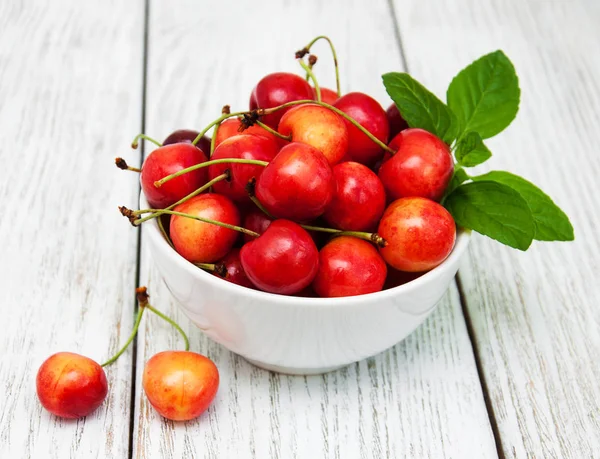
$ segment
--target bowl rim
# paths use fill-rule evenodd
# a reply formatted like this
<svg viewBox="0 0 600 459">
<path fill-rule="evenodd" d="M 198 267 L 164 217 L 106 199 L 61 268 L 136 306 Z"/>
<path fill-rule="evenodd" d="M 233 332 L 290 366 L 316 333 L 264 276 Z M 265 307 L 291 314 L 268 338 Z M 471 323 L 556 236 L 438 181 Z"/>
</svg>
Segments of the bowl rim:
<svg viewBox="0 0 600 459">
<path fill-rule="evenodd" d="M 144 224 L 146 234 L 155 241 L 155 245 L 171 260 L 194 277 L 199 277 L 203 282 L 213 283 L 215 288 L 221 288 L 259 300 L 277 301 L 281 303 L 313 307 L 331 307 L 383 300 L 409 293 L 420 288 L 438 278 L 463 256 L 468 246 L 471 236 L 471 229 L 458 228 L 455 244 L 449 256 L 439 265 L 415 279 L 404 284 L 377 292 L 353 296 L 324 298 L 304 297 L 276 294 L 248 288 L 224 280 L 197 267 L 183 257 L 165 240 L 158 227 L 156 219 L 152 219 Z M 144 193 L 140 189 L 139 204 L 141 209 L 149 208 Z"/>
</svg>

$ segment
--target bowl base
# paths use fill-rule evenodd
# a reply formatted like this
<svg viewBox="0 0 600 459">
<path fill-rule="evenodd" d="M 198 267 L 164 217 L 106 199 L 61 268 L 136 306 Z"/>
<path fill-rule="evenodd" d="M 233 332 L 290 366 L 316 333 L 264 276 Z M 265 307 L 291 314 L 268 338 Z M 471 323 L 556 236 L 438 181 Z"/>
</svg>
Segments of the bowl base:
<svg viewBox="0 0 600 459">
<path fill-rule="evenodd" d="M 289 367 L 274 365 L 254 360 L 244 357 L 247 361 L 256 366 L 263 369 L 282 374 L 302 376 L 305 375 L 317 375 L 326 373 L 334 371 L 343 368 L 348 364 L 328 367 L 314 368 L 303 368 Z"/>
</svg>

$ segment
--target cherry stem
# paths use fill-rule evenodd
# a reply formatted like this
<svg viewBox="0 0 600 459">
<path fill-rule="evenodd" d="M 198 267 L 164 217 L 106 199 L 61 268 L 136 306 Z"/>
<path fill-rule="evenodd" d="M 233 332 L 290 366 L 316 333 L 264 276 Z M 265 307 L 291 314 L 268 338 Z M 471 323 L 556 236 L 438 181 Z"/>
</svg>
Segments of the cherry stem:
<svg viewBox="0 0 600 459">
<path fill-rule="evenodd" d="M 118 168 L 122 170 L 127 170 L 136 172 L 140 173 L 142 169 L 134 167 L 128 165 L 126 161 L 122 158 L 121 157 L 117 157 L 116 159 L 115 157 L 115 163 Z"/>
<path fill-rule="evenodd" d="M 266 209 L 258 199 L 255 194 L 256 177 L 252 177 L 248 182 L 245 187 L 247 193 L 252 202 L 256 205 L 258 209 L 264 213 L 265 215 L 271 219 L 275 219 Z"/>
<path fill-rule="evenodd" d="M 293 136 L 289 135 L 284 135 L 273 129 L 267 125 L 258 120 L 255 123 L 266 131 L 269 132 L 279 138 L 283 139 L 287 141 L 291 141 Z"/>
<path fill-rule="evenodd" d="M 307 225 L 299 225 L 307 230 L 311 231 L 315 231 L 329 233 L 334 234 L 337 236 L 351 236 L 366 240 L 372 242 L 380 247 L 384 247 L 387 245 L 387 241 L 376 233 L 372 233 L 353 231 L 345 231 L 336 229 L 328 228 L 318 227 Z"/>
<path fill-rule="evenodd" d="M 310 77 L 312 79 L 316 94 L 318 103 L 319 102 L 321 102 L 321 93 L 319 85 L 317 80 L 311 67 L 304 62 L 302 58 L 301 57 L 298 61 L 302 67 Z"/>
<path fill-rule="evenodd" d="M 128 339 L 121 349 L 111 358 L 107 361 L 100 365 L 103 367 L 107 366 L 113 363 L 124 353 L 135 337 L 139 328 L 140 323 L 145 310 L 146 304 L 140 303 L 140 305 L 136 318 L 133 329 Z"/>
<path fill-rule="evenodd" d="M 313 39 L 305 48 L 309 52 L 311 47 L 319 40 L 324 39 L 329 43 L 331 51 L 333 57 L 336 79 L 336 86 L 337 94 L 338 98 L 341 97 L 341 92 L 339 74 L 338 60 L 335 48 L 330 38 L 326 36 L 321 35 Z"/>
<path fill-rule="evenodd" d="M 221 158 L 223 159 L 211 160 L 186 168 L 179 171 L 154 182 L 154 186 L 158 188 L 167 182 L 175 178 L 192 171 L 202 168 L 217 164 L 227 163 L 246 164 L 265 166 L 267 166 L 269 162 L 258 160 L 235 158 Z"/>
<path fill-rule="evenodd" d="M 212 122 L 201 131 L 192 142 L 193 145 L 197 145 L 201 138 L 214 126 L 231 117 L 237 116 L 241 116 L 249 112 L 234 112 L 232 113 L 224 113 L 218 118 Z"/>
<path fill-rule="evenodd" d="M 151 304 L 146 303 L 145 307 L 164 320 L 170 324 L 180 333 L 183 338 L 185 345 L 185 351 L 189 351 L 189 340 L 186 334 L 180 326 L 172 319 L 162 313 L 150 305 Z"/>
<path fill-rule="evenodd" d="M 162 219 L 160 218 L 159 217 L 157 221 L 159 229 L 161 232 L 161 233 L 165 239 L 172 248 L 174 248 L 174 246 L 167 233 L 163 225 Z"/>
<path fill-rule="evenodd" d="M 194 265 L 206 271 L 211 272 L 217 274 L 222 277 L 223 277 L 227 274 L 227 270 L 224 264 L 222 263 L 211 264 L 207 263 L 194 263 Z"/>
<path fill-rule="evenodd" d="M 131 145 L 132 149 L 136 149 L 138 148 L 139 140 L 142 139 L 149 141 L 160 147 L 164 146 L 161 143 L 150 137 L 142 133 L 136 136 L 133 141 Z"/>
</svg>

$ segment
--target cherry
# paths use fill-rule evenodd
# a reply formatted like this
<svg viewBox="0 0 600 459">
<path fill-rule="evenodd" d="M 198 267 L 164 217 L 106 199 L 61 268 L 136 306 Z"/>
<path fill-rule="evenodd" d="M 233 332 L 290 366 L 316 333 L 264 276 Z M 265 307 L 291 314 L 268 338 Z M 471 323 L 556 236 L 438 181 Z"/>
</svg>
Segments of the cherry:
<svg viewBox="0 0 600 459">
<path fill-rule="evenodd" d="M 259 234 L 263 234 L 264 232 L 272 222 L 273 220 L 270 218 L 263 212 L 258 209 L 253 209 L 245 214 L 243 221 L 243 227 L 251 231 L 255 232 Z M 246 243 L 256 238 L 244 233 L 243 238 Z"/>
<path fill-rule="evenodd" d="M 384 284 L 387 272 L 386 264 L 374 246 L 364 240 L 348 236 L 341 236 L 333 239 L 322 248 L 319 254 L 319 269 L 312 285 L 316 293 L 321 297 L 336 297 L 360 295 L 380 291 Z"/>
<path fill-rule="evenodd" d="M 314 147 L 322 153 L 332 166 L 341 161 L 348 149 L 348 133 L 342 118 L 328 108 L 314 104 L 305 104 L 295 107 L 288 111 L 282 118 L 279 125 L 279 132 L 284 135 L 291 135 L 294 142 L 302 142 Z"/>
<path fill-rule="evenodd" d="M 449 147 L 440 139 L 434 135 L 424 130 L 411 128 L 402 131 L 390 142 L 390 147 L 397 151 L 392 157 L 381 165 L 378 174 L 390 199 L 397 199 L 403 197 L 422 197 L 437 201 L 441 199 L 452 177 L 454 166 Z"/>
<path fill-rule="evenodd" d="M 270 161 L 278 154 L 279 146 L 273 138 L 253 135 L 238 135 L 224 140 L 213 152 L 212 160 L 231 158 Z M 219 182 L 212 186 L 214 191 L 224 195 L 235 201 L 249 203 L 250 199 L 245 188 L 250 179 L 259 177 L 265 168 L 264 166 L 249 164 L 222 163 L 208 166 L 208 175 L 210 180 L 214 179 L 228 170 L 231 178 Z"/>
<path fill-rule="evenodd" d="M 383 143 L 387 143 L 389 134 L 389 126 L 385 111 L 378 102 L 366 94 L 358 92 L 353 92 L 345 95 L 338 99 L 333 105 L 351 117 L 355 120 Z M 373 165 L 383 154 L 382 148 L 375 143 L 356 127 L 346 120 L 344 120 L 348 133 L 348 155 L 349 159 L 367 165 Z"/>
<path fill-rule="evenodd" d="M 293 294 L 301 291 L 311 284 L 318 270 L 319 262 L 319 256 L 317 248 L 308 232 L 294 222 L 287 220 L 275 220 L 269 226 L 264 233 L 254 240 L 247 243 L 243 246 L 240 253 L 242 265 L 249 279 L 260 289 L 268 292 L 282 294 Z"/>
<path fill-rule="evenodd" d="M 331 225 L 342 230 L 363 231 L 369 231 L 375 229 L 385 209 L 386 199 L 384 188 L 377 175 L 365 166 L 355 162 L 344 162 L 333 166 L 333 174 L 336 187 L 331 201 L 325 211 L 323 218 Z"/>
<path fill-rule="evenodd" d="M 238 236 L 236 231 L 205 222 L 178 215 L 172 215 L 170 223 L 170 234 L 175 250 L 186 259 L 194 263 L 208 263 L 216 261 L 225 256 L 233 246 Z M 175 207 L 174 211 L 205 218 L 237 226 L 241 222 L 238 210 L 231 200 L 224 196 L 213 193 L 205 193 L 197 196 Z"/>
<path fill-rule="evenodd" d="M 147 200 L 152 208 L 165 208 L 181 199 L 206 183 L 207 173 L 204 168 L 196 170 L 178 177 L 158 188 L 154 185 L 155 181 L 185 168 L 205 162 L 207 158 L 201 150 L 189 143 L 176 143 L 161 147 L 153 151 L 146 159 L 143 164 L 140 179 L 142 189 Z"/>
<path fill-rule="evenodd" d="M 272 108 L 296 100 L 313 100 L 313 89 L 305 80 L 297 75 L 289 73 L 278 72 L 270 74 L 261 79 L 255 87 L 252 92 L 249 105 L 251 110 L 259 108 Z M 276 129 L 280 120 L 288 109 L 283 109 L 265 116 L 260 119 L 271 128 Z"/>
<path fill-rule="evenodd" d="M 224 277 L 215 272 L 215 275 L 235 284 L 250 288 L 254 288 L 254 286 L 248 278 L 241 264 L 240 255 L 240 249 L 236 248 L 232 248 L 231 251 L 219 262 L 224 266 L 226 273 Z"/>
<path fill-rule="evenodd" d="M 200 133 L 198 131 L 186 129 L 181 129 L 173 132 L 163 141 L 163 146 L 176 143 L 192 143 L 198 135 Z M 211 139 L 205 135 L 200 138 L 200 139 L 196 145 L 199 149 L 200 148 L 207 156 L 210 151 Z"/>
<path fill-rule="evenodd" d="M 332 105 L 339 99 L 337 93 L 337 92 L 327 88 L 320 87 L 321 97 L 322 102 Z M 317 99 L 316 91 L 313 87 L 313 99 Z"/>
<path fill-rule="evenodd" d="M 269 213 L 276 217 L 302 221 L 307 221 L 315 218 L 322 214 L 332 198 L 335 188 L 332 171 L 326 158 L 316 149 L 304 143 L 293 142 L 283 148 L 264 170 L 258 178 L 255 191 L 256 197 Z"/>
<path fill-rule="evenodd" d="M 102 367 L 92 359 L 78 354 L 67 352 L 59 352 L 49 357 L 40 367 L 36 379 L 36 388 L 38 397 L 43 407 L 55 415 L 60 417 L 74 419 L 86 416 L 99 407 L 105 399 L 108 392 L 108 385 L 106 376 Z"/>
<path fill-rule="evenodd" d="M 399 109 L 393 102 L 386 111 L 386 114 L 389 126 L 389 138 L 393 138 L 401 131 L 409 128 L 408 124 L 401 115 Z"/>
<path fill-rule="evenodd" d="M 142 386 L 151 405 L 165 418 L 176 421 L 190 420 L 197 417 L 206 410 L 215 397 L 219 384 L 219 372 L 214 363 L 206 357 L 196 353 L 187 351 L 165 351 L 154 355 L 146 364 L 143 374 Z"/>
<path fill-rule="evenodd" d="M 387 289 L 396 287 L 407 283 L 412 281 L 425 274 L 421 272 L 406 272 L 397 270 L 393 268 L 388 268 L 388 271 L 385 283 L 383 289 Z"/>
<path fill-rule="evenodd" d="M 378 234 L 387 241 L 387 246 L 380 248 L 380 252 L 387 263 L 396 269 L 409 272 L 424 272 L 436 267 L 446 259 L 453 249 L 456 237 L 456 228 L 454 220 L 448 211 L 439 204 L 429 199 L 419 197 L 400 198 L 388 206 L 379 224 Z"/>
<path fill-rule="evenodd" d="M 256 135 L 266 137 L 275 141 L 279 144 L 282 140 L 277 137 L 260 126 L 256 125 L 251 126 L 241 131 L 240 132 L 241 122 L 238 118 L 230 118 L 221 123 L 218 129 L 215 140 L 215 148 L 219 146 L 223 141 L 231 137 L 241 135 Z"/>
</svg>

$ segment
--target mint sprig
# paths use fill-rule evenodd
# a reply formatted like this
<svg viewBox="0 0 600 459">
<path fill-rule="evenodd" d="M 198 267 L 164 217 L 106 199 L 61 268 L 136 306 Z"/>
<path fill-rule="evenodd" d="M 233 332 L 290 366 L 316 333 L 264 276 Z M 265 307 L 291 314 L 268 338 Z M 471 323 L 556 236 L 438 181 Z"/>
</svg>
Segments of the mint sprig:
<svg viewBox="0 0 600 459">
<path fill-rule="evenodd" d="M 526 251 L 533 241 L 574 241 L 573 228 L 566 214 L 540 189 L 525 179 L 508 172 L 494 171 L 478 176 L 470 176 L 464 169 L 482 164 L 493 156 L 483 141 L 503 131 L 515 118 L 519 107 L 520 89 L 514 66 L 502 51 L 496 51 L 480 58 L 461 71 L 452 81 L 447 92 L 447 106 L 421 84 L 405 73 L 388 73 L 382 76 L 387 91 L 410 127 L 424 129 L 439 137 L 452 147 L 457 163 L 453 177 L 447 189 L 442 203 L 450 212 L 458 225 L 478 232 L 511 247 Z"/>
</svg>

